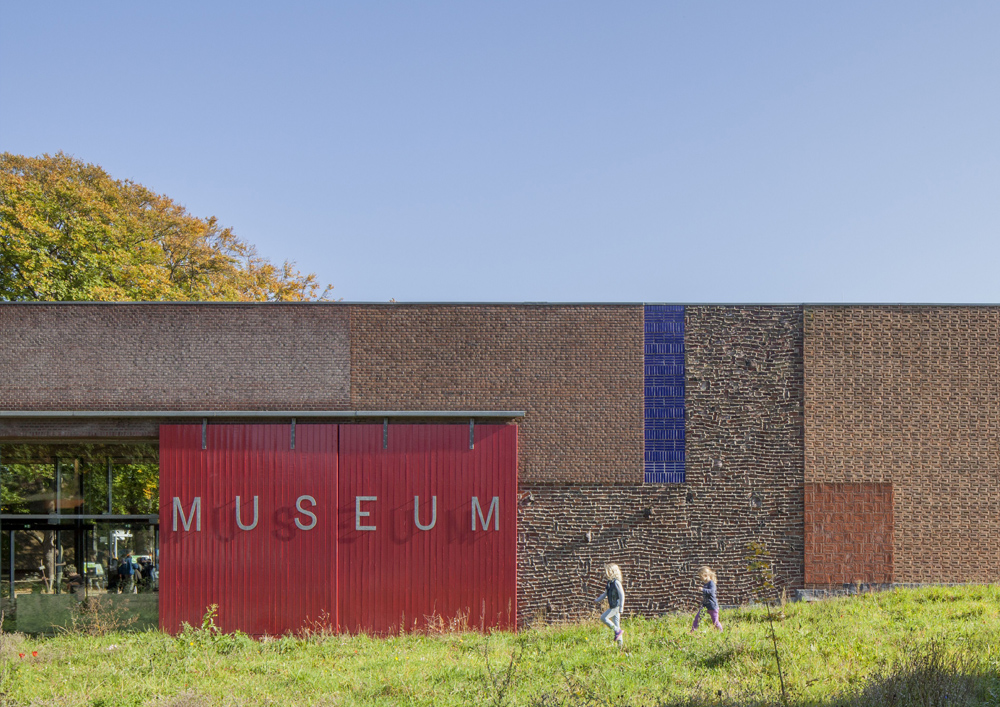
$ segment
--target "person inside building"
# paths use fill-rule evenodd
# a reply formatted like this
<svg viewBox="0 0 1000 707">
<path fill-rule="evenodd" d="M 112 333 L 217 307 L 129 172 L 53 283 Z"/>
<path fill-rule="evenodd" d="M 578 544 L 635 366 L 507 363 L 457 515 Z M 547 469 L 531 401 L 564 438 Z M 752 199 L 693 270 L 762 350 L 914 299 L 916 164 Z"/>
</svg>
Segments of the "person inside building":
<svg viewBox="0 0 1000 707">
<path fill-rule="evenodd" d="M 66 570 L 67 589 L 70 594 L 76 594 L 78 589 L 84 586 L 85 578 L 79 573 L 74 565 L 67 565 Z"/>
<path fill-rule="evenodd" d="M 119 583 L 120 588 L 123 593 L 136 593 L 136 587 L 135 578 L 137 569 L 133 559 L 131 550 L 127 550 L 124 557 L 118 565 Z"/>
<path fill-rule="evenodd" d="M 120 578 L 117 569 L 119 562 L 117 557 L 111 556 L 108 561 L 107 582 L 107 589 L 108 593 L 118 593 L 119 589 L 119 582 Z"/>
</svg>

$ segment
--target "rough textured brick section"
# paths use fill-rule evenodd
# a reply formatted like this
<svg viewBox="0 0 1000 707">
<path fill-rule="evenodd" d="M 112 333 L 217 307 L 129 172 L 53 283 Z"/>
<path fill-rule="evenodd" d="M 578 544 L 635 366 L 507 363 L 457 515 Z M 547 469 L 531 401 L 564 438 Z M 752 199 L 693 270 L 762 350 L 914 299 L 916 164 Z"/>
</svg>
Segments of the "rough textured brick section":
<svg viewBox="0 0 1000 707">
<path fill-rule="evenodd" d="M 0 308 L 0 410 L 163 410 L 346 409 L 350 403 L 349 313 L 339 305 L 287 304 L 87 304 L 65 303 L 57 304 L 3 304 Z"/>
<path fill-rule="evenodd" d="M 693 571 L 688 561 L 697 542 L 697 531 L 690 526 L 683 485 L 584 486 L 569 485 L 521 488 L 518 527 L 518 617 L 523 625 L 539 619 L 552 620 L 579 618 L 594 610 L 592 599 L 604 590 L 603 567 L 606 562 L 618 562 L 625 576 L 626 613 L 652 615 L 693 605 L 696 598 Z"/>
<path fill-rule="evenodd" d="M 351 305 L 351 408 L 362 410 L 395 409 L 418 410 L 524 410 L 527 416 L 521 421 L 519 469 L 521 484 L 581 482 L 600 483 L 642 483 L 643 477 L 643 310 L 642 306 L 420 305 Z"/>
<path fill-rule="evenodd" d="M 881 584 L 893 582 L 893 485 L 886 483 L 805 483 L 805 582 L 808 587 L 820 587 L 850 583 Z"/>
<path fill-rule="evenodd" d="M 700 535 L 699 551 L 691 563 L 721 566 L 737 599 L 750 599 L 754 580 L 745 572 L 747 545 L 751 542 L 763 543 L 769 551 L 777 585 L 790 588 L 803 586 L 803 478 L 804 474 L 802 308 L 797 306 L 690 306 L 686 308 L 685 340 L 686 356 L 686 485 L 694 495 L 691 522 Z"/>
<path fill-rule="evenodd" d="M 830 306 L 805 309 L 806 412 L 806 482 L 892 483 L 894 498 L 894 575 L 896 583 L 1000 581 L 1000 485 L 997 478 L 1000 467 L 1000 356 L 1000 308 L 949 306 Z"/>
<path fill-rule="evenodd" d="M 687 307 L 685 320 L 687 481 L 683 484 L 618 486 L 567 485 L 550 487 L 522 483 L 519 511 L 519 617 L 529 623 L 534 617 L 569 618 L 584 616 L 594 607 L 589 601 L 602 591 L 601 569 L 606 561 L 618 562 L 625 572 L 626 612 L 654 614 L 669 610 L 696 608 L 701 596 L 694 579 L 699 565 L 710 564 L 719 574 L 719 598 L 724 605 L 750 601 L 758 587 L 747 569 L 747 544 L 760 541 L 768 548 L 778 587 L 803 587 L 803 433 L 802 309 L 798 307 Z"/>
</svg>

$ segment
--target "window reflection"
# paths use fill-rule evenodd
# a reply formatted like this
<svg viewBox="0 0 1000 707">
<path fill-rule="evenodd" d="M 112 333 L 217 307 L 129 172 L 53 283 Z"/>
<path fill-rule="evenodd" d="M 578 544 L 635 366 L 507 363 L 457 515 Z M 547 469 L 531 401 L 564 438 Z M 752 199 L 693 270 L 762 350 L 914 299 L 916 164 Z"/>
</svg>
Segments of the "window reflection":
<svg viewBox="0 0 1000 707">
<path fill-rule="evenodd" d="M 134 628 L 156 627 L 158 612 L 158 538 L 159 484 L 158 451 L 154 445 L 0 445 L 0 592 L 7 621 L 4 627 L 32 633 L 50 633 L 69 626 L 83 598 L 98 598 L 124 607 L 135 617 Z"/>
</svg>

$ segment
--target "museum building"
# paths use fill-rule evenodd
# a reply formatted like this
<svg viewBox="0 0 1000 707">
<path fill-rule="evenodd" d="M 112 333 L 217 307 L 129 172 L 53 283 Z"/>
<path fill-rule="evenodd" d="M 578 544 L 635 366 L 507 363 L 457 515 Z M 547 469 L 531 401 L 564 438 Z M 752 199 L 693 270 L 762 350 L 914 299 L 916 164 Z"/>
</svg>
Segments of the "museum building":
<svg viewBox="0 0 1000 707">
<path fill-rule="evenodd" d="M 438 625 L 505 627 L 586 616 L 603 587 L 602 565 L 616 561 L 625 575 L 626 613 L 653 615 L 697 605 L 696 570 L 705 563 L 717 570 L 721 603 L 738 604 L 766 594 L 871 585 L 999 581 L 1000 577 L 1000 307 L 933 305 L 392 304 L 313 303 L 0 303 L 0 587 L 5 613 L 20 631 L 47 631 L 71 622 L 83 599 L 100 598 L 129 609 L 138 623 L 175 631 L 215 606 L 218 626 L 262 636 L 313 627 L 386 633 Z M 749 564 L 764 560 L 776 586 L 767 590 Z"/>
</svg>

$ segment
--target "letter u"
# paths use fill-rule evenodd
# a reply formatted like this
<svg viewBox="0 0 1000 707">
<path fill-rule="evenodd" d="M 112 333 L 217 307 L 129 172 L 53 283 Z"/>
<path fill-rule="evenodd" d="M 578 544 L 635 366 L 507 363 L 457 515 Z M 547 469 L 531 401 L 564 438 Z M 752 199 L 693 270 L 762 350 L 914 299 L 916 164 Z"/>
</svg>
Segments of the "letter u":
<svg viewBox="0 0 1000 707">
<path fill-rule="evenodd" d="M 423 531 L 432 529 L 436 523 L 436 496 L 432 496 L 432 516 L 430 524 L 426 526 L 421 524 L 419 513 L 419 496 L 414 496 L 414 518 L 417 528 Z"/>
<path fill-rule="evenodd" d="M 254 529 L 258 523 L 258 496 L 253 496 L 253 522 L 249 525 L 244 524 L 241 519 L 241 500 L 240 496 L 236 496 L 236 505 L 235 509 L 236 513 L 236 519 L 238 527 L 242 530 L 247 531 Z"/>
</svg>

